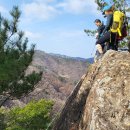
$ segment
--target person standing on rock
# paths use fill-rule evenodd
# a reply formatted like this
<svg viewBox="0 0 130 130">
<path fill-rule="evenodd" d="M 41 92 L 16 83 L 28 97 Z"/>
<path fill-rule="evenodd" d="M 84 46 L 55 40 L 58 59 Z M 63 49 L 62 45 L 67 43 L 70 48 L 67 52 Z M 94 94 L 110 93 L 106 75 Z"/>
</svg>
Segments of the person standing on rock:
<svg viewBox="0 0 130 130">
<path fill-rule="evenodd" d="M 114 11 L 113 6 L 106 5 L 103 10 L 103 15 L 104 13 L 107 19 L 107 21 L 104 29 L 102 33 L 102 36 L 97 40 L 96 45 L 98 52 L 99 50 L 100 55 L 103 55 L 103 50 L 102 46 L 104 46 L 106 42 L 109 42 L 109 49 L 114 49 L 114 44 L 111 44 L 113 43 L 115 43 L 116 37 L 116 35 L 111 33 L 110 30 L 111 26 L 112 28 L 113 20 L 113 15 Z M 111 40 L 111 43 L 110 42 Z"/>
<path fill-rule="evenodd" d="M 103 30 L 105 29 L 105 25 L 102 23 L 100 19 L 96 19 L 95 21 L 95 25 L 98 27 L 97 32 L 96 39 L 99 39 L 102 35 Z"/>
<path fill-rule="evenodd" d="M 105 30 L 105 25 L 102 23 L 100 19 L 96 19 L 95 22 L 94 22 L 97 27 L 98 27 L 96 35 L 96 39 L 99 40 L 101 38 L 104 28 Z M 95 55 L 95 59 L 94 57 L 95 61 L 97 61 L 100 56 L 100 54 L 98 50 L 97 50 Z M 104 46 L 101 47 L 104 48 Z"/>
</svg>

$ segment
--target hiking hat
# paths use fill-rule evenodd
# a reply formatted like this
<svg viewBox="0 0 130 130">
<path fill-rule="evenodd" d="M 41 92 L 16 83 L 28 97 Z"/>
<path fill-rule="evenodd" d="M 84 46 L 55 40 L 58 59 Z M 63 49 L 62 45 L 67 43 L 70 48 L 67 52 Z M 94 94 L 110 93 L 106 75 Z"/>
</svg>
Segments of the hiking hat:
<svg viewBox="0 0 130 130">
<path fill-rule="evenodd" d="M 104 15 L 105 11 L 111 10 L 112 9 L 112 5 L 106 5 L 103 9 L 103 13 Z"/>
</svg>

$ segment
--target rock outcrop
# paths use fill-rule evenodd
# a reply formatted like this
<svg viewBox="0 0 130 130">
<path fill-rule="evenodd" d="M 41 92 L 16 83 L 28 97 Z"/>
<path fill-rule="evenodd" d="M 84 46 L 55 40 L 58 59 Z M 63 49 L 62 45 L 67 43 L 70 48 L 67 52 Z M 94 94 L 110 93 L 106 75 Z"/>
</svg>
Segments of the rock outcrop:
<svg viewBox="0 0 130 130">
<path fill-rule="evenodd" d="M 71 95 L 68 99 L 61 113 L 59 118 L 56 122 L 54 127 L 53 130 L 130 130 L 130 54 L 126 52 L 122 52 L 108 51 L 101 60 L 91 66 L 88 71 L 84 79 L 79 82 Z"/>
</svg>

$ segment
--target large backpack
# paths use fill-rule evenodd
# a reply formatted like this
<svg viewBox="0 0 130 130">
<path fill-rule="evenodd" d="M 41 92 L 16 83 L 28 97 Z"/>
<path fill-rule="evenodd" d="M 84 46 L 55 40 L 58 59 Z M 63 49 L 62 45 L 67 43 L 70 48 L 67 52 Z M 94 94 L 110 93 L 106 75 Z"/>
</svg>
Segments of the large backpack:
<svg viewBox="0 0 130 130">
<path fill-rule="evenodd" d="M 110 30 L 112 33 L 117 33 L 117 39 L 120 40 L 121 40 L 127 36 L 127 28 L 125 22 L 125 17 L 126 17 L 124 13 L 120 11 L 115 11 L 113 15 L 113 22 L 112 26 Z"/>
</svg>

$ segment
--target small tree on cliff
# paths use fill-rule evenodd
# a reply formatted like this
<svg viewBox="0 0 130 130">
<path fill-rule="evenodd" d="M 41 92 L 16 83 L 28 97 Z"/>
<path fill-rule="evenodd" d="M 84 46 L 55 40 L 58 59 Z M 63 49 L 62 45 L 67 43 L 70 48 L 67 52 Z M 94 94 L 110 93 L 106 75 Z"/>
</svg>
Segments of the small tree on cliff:
<svg viewBox="0 0 130 130">
<path fill-rule="evenodd" d="M 34 52 L 35 45 L 32 45 L 30 49 L 27 49 L 28 40 L 29 39 L 24 37 L 24 32 L 18 29 L 19 20 L 21 13 L 18 7 L 16 6 L 14 6 L 10 13 L 12 19 L 10 20 L 6 18 L 5 18 L 0 15 L 0 94 L 4 93 L 2 92 L 7 92 L 13 95 L 21 96 L 23 93 L 27 93 L 30 89 L 32 89 L 35 83 L 36 83 L 35 80 L 33 79 L 31 80 L 34 80 L 34 82 L 30 81 L 30 78 L 23 76 L 25 75 L 24 73 L 26 69 L 32 60 L 32 59 Z M 33 78 L 35 77 L 36 81 L 38 77 L 39 80 L 40 79 L 40 75 L 35 75 L 35 73 L 33 73 Z"/>
</svg>

